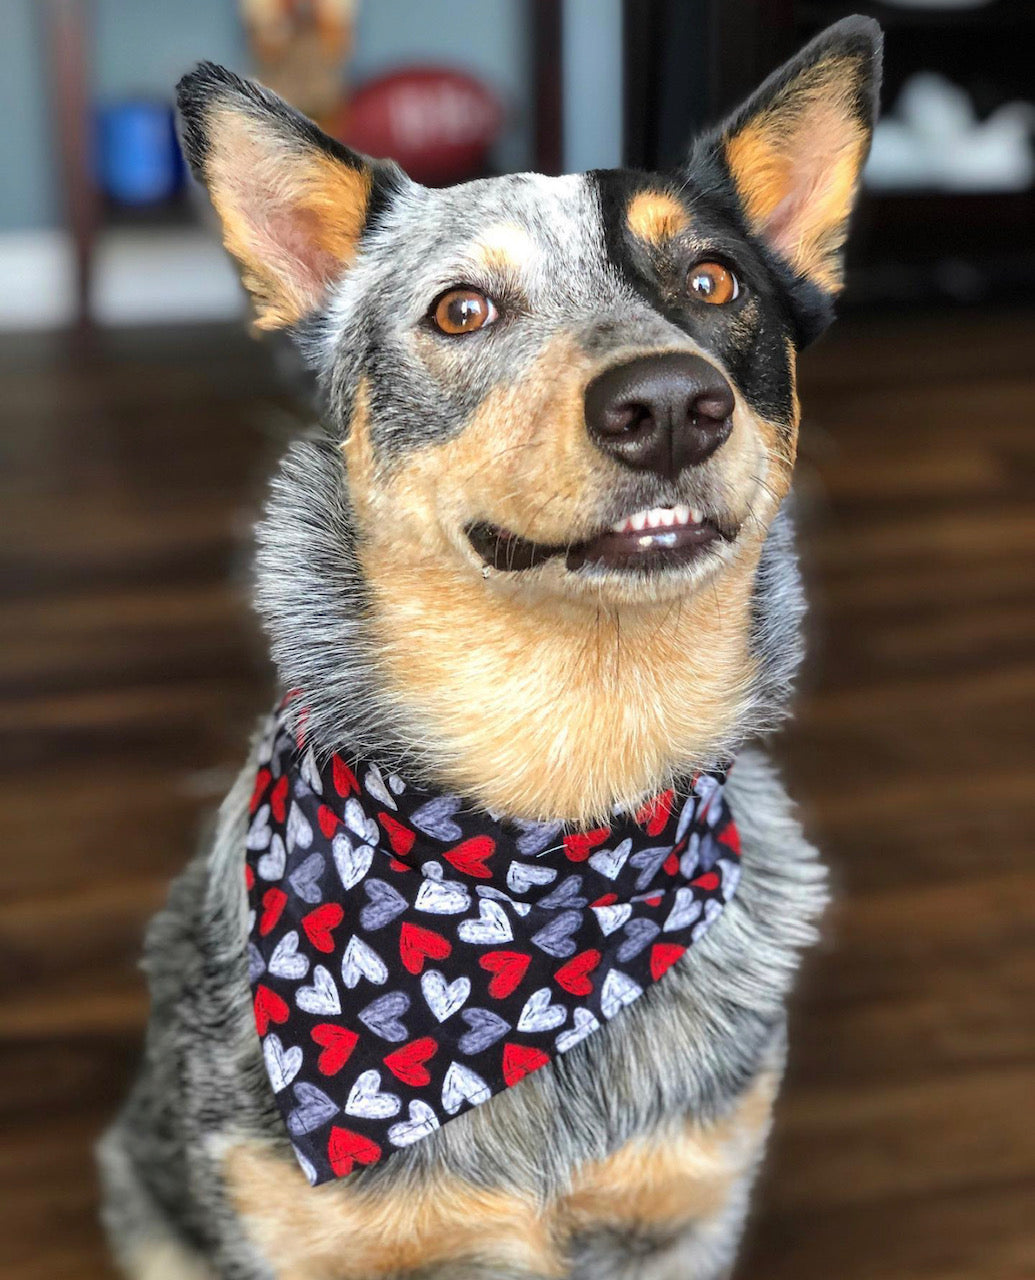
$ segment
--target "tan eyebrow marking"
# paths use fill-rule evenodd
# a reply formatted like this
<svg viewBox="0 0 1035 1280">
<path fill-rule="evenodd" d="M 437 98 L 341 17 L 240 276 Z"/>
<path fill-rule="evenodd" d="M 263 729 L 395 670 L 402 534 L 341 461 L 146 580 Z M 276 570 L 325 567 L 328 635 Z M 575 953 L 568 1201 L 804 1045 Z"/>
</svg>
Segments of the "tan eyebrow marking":
<svg viewBox="0 0 1035 1280">
<path fill-rule="evenodd" d="M 638 193 L 630 202 L 627 213 L 627 223 L 631 232 L 639 238 L 657 246 L 687 230 L 690 225 L 689 215 L 683 205 L 671 193 L 655 190 L 646 190 Z"/>
</svg>

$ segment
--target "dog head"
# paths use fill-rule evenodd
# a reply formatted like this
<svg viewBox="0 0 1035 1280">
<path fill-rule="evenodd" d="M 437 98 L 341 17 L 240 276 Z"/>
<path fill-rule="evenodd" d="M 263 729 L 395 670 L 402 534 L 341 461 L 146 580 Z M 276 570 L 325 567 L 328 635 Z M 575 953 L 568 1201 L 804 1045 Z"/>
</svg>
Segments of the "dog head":
<svg viewBox="0 0 1035 1280">
<path fill-rule="evenodd" d="M 205 64 L 180 84 L 185 152 L 211 196 L 264 328 L 291 328 L 317 371 L 327 407 L 319 437 L 294 444 L 278 476 L 261 533 L 259 597 L 284 682 L 306 689 L 310 731 L 323 746 L 367 752 L 513 815 L 587 821 L 726 756 L 741 738 L 777 718 L 797 659 L 798 588 L 781 507 L 788 492 L 797 439 L 796 352 L 827 325 L 841 280 L 841 249 L 873 123 L 881 44 L 875 23 L 854 18 L 835 25 L 774 76 L 726 123 L 697 142 L 677 174 L 608 171 L 556 178 L 515 174 L 436 191 L 413 184 L 396 166 L 352 154 L 265 90 Z"/>
</svg>

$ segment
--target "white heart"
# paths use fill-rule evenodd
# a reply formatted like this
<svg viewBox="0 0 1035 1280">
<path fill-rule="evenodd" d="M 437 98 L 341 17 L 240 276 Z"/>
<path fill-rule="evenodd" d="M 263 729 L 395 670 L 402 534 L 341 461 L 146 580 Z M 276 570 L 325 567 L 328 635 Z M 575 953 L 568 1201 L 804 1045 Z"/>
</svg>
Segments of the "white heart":
<svg viewBox="0 0 1035 1280">
<path fill-rule="evenodd" d="M 411 1101 L 409 1105 L 409 1119 L 397 1123 L 390 1128 L 388 1134 L 389 1141 L 395 1146 L 400 1147 L 412 1144 L 440 1127 L 437 1116 L 429 1104 L 419 1098 Z"/>
<path fill-rule="evenodd" d="M 289 810 L 285 830 L 287 853 L 293 852 L 296 847 L 307 848 L 312 844 L 313 836 L 312 828 L 296 802 L 292 801 Z"/>
<path fill-rule="evenodd" d="M 381 957 L 362 939 L 355 935 L 350 938 L 344 950 L 341 966 L 342 981 L 348 989 L 354 989 L 358 984 L 361 977 L 365 977 L 374 985 L 383 985 L 388 979 L 388 969 Z"/>
<path fill-rule="evenodd" d="M 314 793 L 322 795 L 323 791 L 321 777 L 316 764 L 314 750 L 310 747 L 303 756 L 300 767 L 300 775 Z"/>
<path fill-rule="evenodd" d="M 313 1015 L 335 1015 L 340 1013 L 341 1008 L 339 995 L 333 979 L 329 971 L 323 965 L 317 965 L 313 972 L 313 985 L 305 987 L 301 987 L 297 990 L 295 998 L 298 1008 Z"/>
<path fill-rule="evenodd" d="M 460 882 L 440 880 L 437 876 L 433 878 L 425 878 L 414 900 L 414 905 L 417 910 L 435 914 L 455 914 L 468 909 L 470 905 L 470 895 Z"/>
<path fill-rule="evenodd" d="M 695 794 L 687 798 L 682 807 L 677 825 L 674 845 L 681 841 L 692 821 L 698 805 L 698 798 Z"/>
<path fill-rule="evenodd" d="M 590 866 L 611 880 L 615 879 L 628 859 L 632 849 L 632 842 L 631 838 L 626 838 L 613 849 L 604 848 L 597 851 L 589 859 Z"/>
<path fill-rule="evenodd" d="M 663 931 L 670 931 L 685 928 L 694 923 L 701 914 L 702 906 L 700 901 L 695 898 L 692 890 L 688 887 L 682 886 L 676 890 L 673 907 L 663 925 Z"/>
<path fill-rule="evenodd" d="M 486 945 L 512 940 L 513 933 L 505 911 L 492 899 L 481 898 L 480 903 L 480 916 L 477 920 L 468 919 L 461 922 L 458 927 L 458 936 L 464 941 L 478 945 Z"/>
<path fill-rule="evenodd" d="M 306 955 L 298 953 L 299 936 L 297 931 L 291 931 L 283 936 L 274 950 L 269 962 L 269 972 L 274 976 L 290 980 L 301 980 L 308 973 L 310 962 Z"/>
<path fill-rule="evenodd" d="M 310 1186 L 316 1185 L 318 1176 L 315 1168 L 302 1152 L 292 1143 L 294 1154 Z"/>
<path fill-rule="evenodd" d="M 567 1011 L 561 1004 L 550 1004 L 551 992 L 548 986 L 534 992 L 526 1002 L 517 1023 L 517 1030 L 523 1032 L 534 1032 L 551 1030 L 563 1024 L 567 1017 Z"/>
<path fill-rule="evenodd" d="M 405 789 L 405 782 L 395 773 L 389 775 L 388 782 L 389 787 L 395 795 L 401 794 Z"/>
<path fill-rule="evenodd" d="M 695 831 L 689 838 L 686 850 L 680 857 L 680 871 L 683 876 L 689 879 L 694 877 L 697 870 L 700 856 L 700 835 Z"/>
<path fill-rule="evenodd" d="M 302 1065 L 304 1051 L 296 1045 L 286 1050 L 276 1033 L 269 1033 L 263 1041 L 263 1054 L 268 1075 L 274 1092 L 278 1093 L 288 1086 L 298 1073 Z"/>
<path fill-rule="evenodd" d="M 575 1009 L 574 1018 L 574 1027 L 560 1033 L 555 1041 L 558 1052 L 565 1053 L 601 1026 L 595 1016 L 587 1009 L 580 1006 Z"/>
<path fill-rule="evenodd" d="M 605 935 L 609 935 L 622 926 L 632 913 L 632 906 L 628 902 L 601 906 L 595 906 L 590 908 L 595 914 L 601 929 Z"/>
<path fill-rule="evenodd" d="M 444 976 L 439 970 L 428 970 L 421 976 L 421 989 L 425 1000 L 438 1022 L 444 1022 L 465 1004 L 471 993 L 471 981 L 465 976 L 460 976 L 448 985 Z"/>
<path fill-rule="evenodd" d="M 514 861 L 510 864 L 507 874 L 507 883 L 509 888 L 516 893 L 526 892 L 535 885 L 544 885 L 552 882 L 557 877 L 557 870 L 551 867 L 531 865 Z"/>
<path fill-rule="evenodd" d="M 718 863 L 722 870 L 722 885 L 724 896 L 727 901 L 735 893 L 740 881 L 742 873 L 741 863 L 725 858 L 719 858 Z"/>
<path fill-rule="evenodd" d="M 401 1100 L 396 1094 L 380 1091 L 381 1077 L 379 1071 L 372 1069 L 363 1072 L 357 1079 L 348 1096 L 344 1110 L 349 1114 L 370 1119 L 386 1119 L 398 1113 L 401 1107 Z"/>
<path fill-rule="evenodd" d="M 272 881 L 279 880 L 283 876 L 286 864 L 286 850 L 281 836 L 277 833 L 272 835 L 268 851 L 257 861 L 257 870 L 260 877 L 266 880 Z"/>
<path fill-rule="evenodd" d="M 386 786 L 380 770 L 376 764 L 372 764 L 365 775 L 364 782 L 367 791 L 372 797 L 393 810 L 397 810 L 397 805 L 393 796 Z"/>
<path fill-rule="evenodd" d="M 709 899 L 704 906 L 704 916 L 694 928 L 692 937 L 695 942 L 707 931 L 722 912 L 723 904 L 716 899 Z"/>
<path fill-rule="evenodd" d="M 601 1007 L 605 1017 L 610 1020 L 625 1006 L 629 1004 L 642 994 L 642 988 L 624 973 L 616 969 L 612 969 L 607 973 L 601 994 Z"/>
<path fill-rule="evenodd" d="M 455 1115 L 465 1100 L 473 1106 L 487 1101 L 491 1096 L 491 1091 L 485 1081 L 468 1067 L 454 1061 L 447 1070 L 443 1084 L 442 1103 L 449 1115 Z"/>
<path fill-rule="evenodd" d="M 268 803 L 262 805 L 255 814 L 251 822 L 246 839 L 246 848 L 250 851 L 257 851 L 265 849 L 269 846 L 272 832 L 269 825 L 270 807 Z"/>
<path fill-rule="evenodd" d="M 508 903 L 514 912 L 521 917 L 527 916 L 531 910 L 532 903 L 516 900 L 505 892 L 492 886 L 479 885 L 476 889 L 477 894 L 483 898 L 490 898 Z"/>
<path fill-rule="evenodd" d="M 363 877 L 369 869 L 373 858 L 373 849 L 368 845 L 355 846 L 348 836 L 340 832 L 334 838 L 332 845 L 333 858 L 343 887 L 347 890 L 355 886 Z"/>
<path fill-rule="evenodd" d="M 364 844 L 376 847 L 380 834 L 377 822 L 367 818 L 358 800 L 353 797 L 347 801 L 344 812 L 344 820 L 346 824 L 360 839 Z"/>
</svg>

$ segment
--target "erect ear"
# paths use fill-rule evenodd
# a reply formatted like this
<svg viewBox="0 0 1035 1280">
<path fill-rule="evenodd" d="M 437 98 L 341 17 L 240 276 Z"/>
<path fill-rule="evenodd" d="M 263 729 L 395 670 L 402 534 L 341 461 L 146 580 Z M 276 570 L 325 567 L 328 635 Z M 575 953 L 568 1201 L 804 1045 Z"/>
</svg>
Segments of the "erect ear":
<svg viewBox="0 0 1035 1280">
<path fill-rule="evenodd" d="M 750 232 L 760 238 L 799 275 L 832 295 L 842 287 L 842 249 L 863 166 L 868 153 L 878 102 L 881 68 L 882 34 L 876 21 L 852 16 L 829 27 L 769 78 L 733 116 L 701 145 L 728 170 Z"/>
<path fill-rule="evenodd" d="M 205 184 L 222 222 L 226 247 L 240 263 L 243 281 L 254 298 L 259 328 L 274 329 L 297 324 L 317 311 L 328 290 L 354 257 L 362 232 L 376 203 L 408 180 L 394 164 L 367 160 L 336 142 L 273 93 L 212 63 L 203 63 L 179 82 L 177 93 L 185 155 L 196 177 Z"/>
</svg>

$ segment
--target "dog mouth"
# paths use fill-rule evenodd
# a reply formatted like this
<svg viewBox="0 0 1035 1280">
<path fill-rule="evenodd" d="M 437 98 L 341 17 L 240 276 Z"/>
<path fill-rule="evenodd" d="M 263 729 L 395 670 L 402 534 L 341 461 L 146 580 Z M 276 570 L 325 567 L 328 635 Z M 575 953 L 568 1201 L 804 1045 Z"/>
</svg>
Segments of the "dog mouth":
<svg viewBox="0 0 1035 1280">
<path fill-rule="evenodd" d="M 486 565 L 503 572 L 526 571 L 557 557 L 563 557 L 566 569 L 572 572 L 595 569 L 629 573 L 650 573 L 686 567 L 721 542 L 732 542 L 737 533 L 694 507 L 681 505 L 644 509 L 622 519 L 584 541 L 555 544 L 538 543 L 487 522 L 472 523 L 466 530 L 469 541 Z"/>
</svg>

